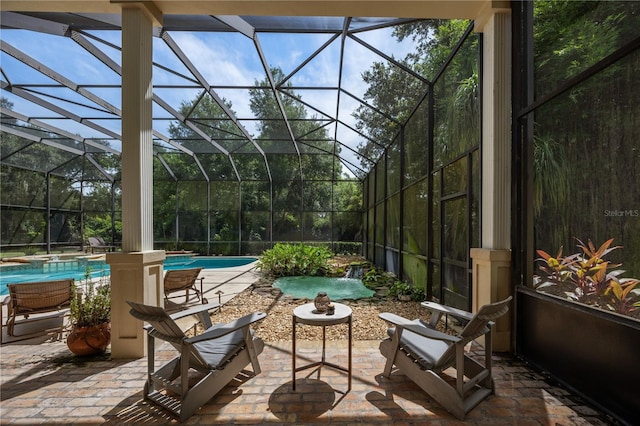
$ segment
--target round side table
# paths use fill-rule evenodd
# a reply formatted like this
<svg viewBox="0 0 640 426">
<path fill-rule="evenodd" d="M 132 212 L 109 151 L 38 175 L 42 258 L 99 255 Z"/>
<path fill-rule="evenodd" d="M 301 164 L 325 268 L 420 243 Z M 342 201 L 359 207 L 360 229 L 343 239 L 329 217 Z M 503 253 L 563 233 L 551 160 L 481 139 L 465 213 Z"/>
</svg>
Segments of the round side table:
<svg viewBox="0 0 640 426">
<path fill-rule="evenodd" d="M 324 365 L 339 370 L 344 371 L 348 373 L 348 390 L 351 390 L 352 376 L 352 311 L 349 306 L 339 303 L 334 302 L 335 310 L 334 314 L 329 315 L 325 313 L 320 313 L 316 311 L 314 303 L 309 303 L 296 307 L 293 312 L 292 351 L 292 366 L 293 382 L 292 387 L 295 392 L 296 385 L 296 372 L 310 368 Z M 322 356 L 321 361 L 315 362 L 304 366 L 296 367 L 296 324 L 303 324 L 313 326 L 322 326 L 323 330 L 322 337 Z M 326 344 L 326 327 L 345 323 L 348 323 L 348 367 L 346 368 L 327 361 L 325 356 Z"/>
</svg>

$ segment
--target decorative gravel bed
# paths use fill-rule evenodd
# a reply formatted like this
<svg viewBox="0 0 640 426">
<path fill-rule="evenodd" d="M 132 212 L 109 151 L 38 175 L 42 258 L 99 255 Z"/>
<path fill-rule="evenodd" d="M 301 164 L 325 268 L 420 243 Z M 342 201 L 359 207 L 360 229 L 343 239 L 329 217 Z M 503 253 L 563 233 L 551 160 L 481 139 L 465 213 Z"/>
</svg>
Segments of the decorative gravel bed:
<svg viewBox="0 0 640 426">
<path fill-rule="evenodd" d="M 267 317 L 254 327 L 257 336 L 261 337 L 265 342 L 290 341 L 292 334 L 292 312 L 298 306 L 311 301 L 307 299 L 295 299 L 281 294 L 275 289 L 265 286 L 249 289 L 238 295 L 224 305 L 221 310 L 212 314 L 212 322 L 227 322 L 253 312 L 261 311 L 267 313 Z M 430 312 L 421 307 L 418 302 L 403 302 L 381 298 L 374 298 L 355 301 L 338 301 L 350 306 L 353 311 L 353 340 L 381 340 L 387 337 L 388 324 L 379 318 L 378 314 L 382 312 L 391 312 L 409 319 L 423 318 L 427 321 Z M 304 340 L 322 340 L 322 328 L 304 325 L 297 325 L 297 339 Z M 326 327 L 326 340 L 341 340 L 347 338 L 347 324 Z"/>
</svg>

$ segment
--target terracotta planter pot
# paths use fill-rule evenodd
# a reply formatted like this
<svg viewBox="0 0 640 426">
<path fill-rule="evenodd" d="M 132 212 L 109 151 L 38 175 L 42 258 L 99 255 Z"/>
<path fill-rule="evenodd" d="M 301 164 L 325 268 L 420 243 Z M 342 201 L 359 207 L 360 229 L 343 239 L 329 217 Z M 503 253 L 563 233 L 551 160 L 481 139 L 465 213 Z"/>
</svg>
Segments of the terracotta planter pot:
<svg viewBox="0 0 640 426">
<path fill-rule="evenodd" d="M 67 337 L 67 346 L 75 355 L 84 356 L 100 354 L 104 353 L 111 340 L 111 326 L 110 322 L 95 326 L 79 327 L 75 327 Z"/>
</svg>

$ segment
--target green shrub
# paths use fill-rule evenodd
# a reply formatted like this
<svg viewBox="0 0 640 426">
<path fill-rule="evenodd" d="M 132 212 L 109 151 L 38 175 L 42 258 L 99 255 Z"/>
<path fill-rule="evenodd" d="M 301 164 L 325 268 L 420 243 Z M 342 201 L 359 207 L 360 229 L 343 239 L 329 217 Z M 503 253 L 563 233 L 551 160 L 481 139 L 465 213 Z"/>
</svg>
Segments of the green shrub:
<svg viewBox="0 0 640 426">
<path fill-rule="evenodd" d="M 39 249 L 39 247 L 35 246 L 27 246 L 24 248 L 24 252 L 25 256 L 28 256 L 35 255 L 38 253 Z"/>
<path fill-rule="evenodd" d="M 362 281 L 365 286 L 370 289 L 375 289 L 378 287 L 381 276 L 375 267 L 371 267 L 363 276 Z"/>
<path fill-rule="evenodd" d="M 412 295 L 412 300 L 414 301 L 421 302 L 426 300 L 426 294 L 424 290 L 420 288 L 416 287 L 414 287 Z"/>
<path fill-rule="evenodd" d="M 111 295 L 110 278 L 102 276 L 98 282 L 94 282 L 91 278 L 91 268 L 87 267 L 85 271 L 84 279 L 80 279 L 77 283 L 74 283 L 73 294 L 77 296 L 72 298 L 70 306 L 70 323 L 75 327 L 82 327 L 99 325 L 110 321 L 111 309 Z M 80 289 L 80 295 L 77 294 Z"/>
<path fill-rule="evenodd" d="M 395 282 L 389 289 L 389 296 L 411 295 L 413 292 L 413 287 L 408 283 L 399 280 Z"/>
<path fill-rule="evenodd" d="M 301 244 L 290 244 L 278 243 L 274 247 L 263 252 L 257 266 L 264 272 L 276 277 L 287 276 L 326 276 L 331 270 L 329 260 L 333 257 L 333 253 L 325 247 L 313 246 Z"/>
<path fill-rule="evenodd" d="M 374 266 L 369 269 L 364 275 L 362 279 L 363 283 L 367 288 L 376 290 L 376 288 L 381 287 L 392 286 L 397 279 L 395 275 L 391 272 L 387 272 Z"/>
<path fill-rule="evenodd" d="M 411 296 L 412 301 L 417 301 L 419 302 L 425 300 L 425 292 L 421 289 L 409 283 L 403 281 L 397 280 L 390 286 L 388 294 L 393 297 L 396 297 L 400 295 L 406 295 Z"/>
</svg>

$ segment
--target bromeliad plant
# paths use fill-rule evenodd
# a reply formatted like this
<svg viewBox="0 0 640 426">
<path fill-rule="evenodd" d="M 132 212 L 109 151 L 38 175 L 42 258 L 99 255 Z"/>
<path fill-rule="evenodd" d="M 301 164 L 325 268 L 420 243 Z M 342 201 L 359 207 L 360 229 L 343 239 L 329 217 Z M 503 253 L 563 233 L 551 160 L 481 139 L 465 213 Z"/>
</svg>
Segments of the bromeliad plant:
<svg viewBox="0 0 640 426">
<path fill-rule="evenodd" d="M 634 314 L 640 306 L 640 299 L 634 290 L 640 281 L 633 278 L 622 278 L 623 270 L 617 269 L 621 264 L 614 264 L 603 257 L 622 246 L 612 246 L 613 239 L 608 240 L 597 248 L 590 239 L 586 244 L 577 238 L 581 252 L 565 256 L 562 255 L 563 247 L 553 256 L 542 250 L 538 250 L 541 275 L 534 275 L 534 287 L 540 291 L 563 295 L 571 300 L 598 306 L 630 316 Z"/>
</svg>

